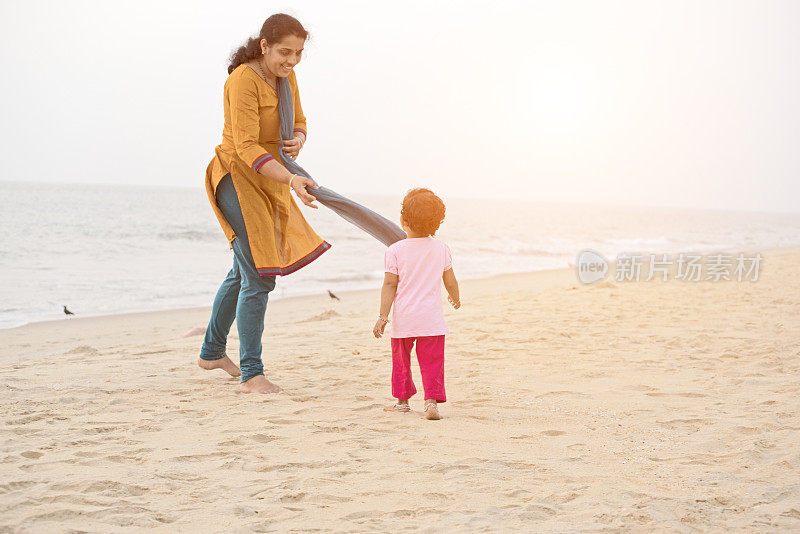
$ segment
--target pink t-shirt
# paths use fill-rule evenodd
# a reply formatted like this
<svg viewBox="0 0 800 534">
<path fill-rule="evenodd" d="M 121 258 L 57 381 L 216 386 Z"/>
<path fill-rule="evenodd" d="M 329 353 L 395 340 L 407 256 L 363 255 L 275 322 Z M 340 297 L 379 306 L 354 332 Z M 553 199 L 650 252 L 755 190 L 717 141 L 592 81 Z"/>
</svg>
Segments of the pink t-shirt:
<svg viewBox="0 0 800 534">
<path fill-rule="evenodd" d="M 398 338 L 441 335 L 450 333 L 444 319 L 441 291 L 443 273 L 452 267 L 452 256 L 449 248 L 445 243 L 431 237 L 409 238 L 397 242 L 388 247 L 385 253 L 385 272 L 397 274 L 399 279 L 396 295 L 393 305 L 390 329 L 392 338 Z"/>
</svg>

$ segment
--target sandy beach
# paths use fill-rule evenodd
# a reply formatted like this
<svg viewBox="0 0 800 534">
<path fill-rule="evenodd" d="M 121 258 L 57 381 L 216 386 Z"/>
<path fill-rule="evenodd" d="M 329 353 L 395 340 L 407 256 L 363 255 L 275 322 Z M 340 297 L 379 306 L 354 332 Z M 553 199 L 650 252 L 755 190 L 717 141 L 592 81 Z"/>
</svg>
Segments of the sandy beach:
<svg viewBox="0 0 800 534">
<path fill-rule="evenodd" d="M 286 390 L 270 397 L 237 393 L 238 379 L 196 366 L 202 335 L 183 336 L 208 321 L 209 308 L 51 321 L 0 331 L 3 430 L 0 469 L 0 532 L 285 532 L 289 531 L 550 532 L 787 532 L 800 530 L 800 311 L 799 249 L 766 251 L 758 282 L 606 282 L 583 287 L 569 269 L 461 281 L 462 309 L 447 308 L 446 384 L 448 399 L 439 422 L 423 420 L 421 393 L 411 400 L 412 414 L 385 413 L 380 408 L 391 403 L 389 339 L 371 337 L 380 289 L 340 294 L 340 303 L 324 295 L 272 301 L 269 305 L 264 338 L 265 374 Z M 235 324 L 227 353 L 238 362 Z"/>
</svg>

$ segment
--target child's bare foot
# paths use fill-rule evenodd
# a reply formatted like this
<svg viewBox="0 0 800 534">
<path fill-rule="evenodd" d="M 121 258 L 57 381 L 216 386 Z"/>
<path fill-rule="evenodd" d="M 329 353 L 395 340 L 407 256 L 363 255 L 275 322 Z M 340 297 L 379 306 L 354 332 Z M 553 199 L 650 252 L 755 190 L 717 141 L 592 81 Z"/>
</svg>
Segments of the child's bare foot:
<svg viewBox="0 0 800 534">
<path fill-rule="evenodd" d="M 398 400 L 397 404 L 390 406 L 384 408 L 384 411 L 395 412 L 410 412 L 410 407 L 407 400 Z"/>
<path fill-rule="evenodd" d="M 239 391 L 245 393 L 260 393 L 265 394 L 278 393 L 283 391 L 283 389 L 275 384 L 266 379 L 264 375 L 257 375 L 239 384 Z"/>
<path fill-rule="evenodd" d="M 437 408 L 437 404 L 435 400 L 431 401 L 426 401 L 424 412 L 426 419 L 431 420 L 437 420 L 442 419 L 440 415 Z"/>
<path fill-rule="evenodd" d="M 221 358 L 216 360 L 205 360 L 201 358 L 198 358 L 198 366 L 206 370 L 219 369 L 223 369 L 229 374 L 234 377 L 239 377 L 241 374 L 239 367 L 231 361 L 229 357 L 226 355 Z"/>
</svg>

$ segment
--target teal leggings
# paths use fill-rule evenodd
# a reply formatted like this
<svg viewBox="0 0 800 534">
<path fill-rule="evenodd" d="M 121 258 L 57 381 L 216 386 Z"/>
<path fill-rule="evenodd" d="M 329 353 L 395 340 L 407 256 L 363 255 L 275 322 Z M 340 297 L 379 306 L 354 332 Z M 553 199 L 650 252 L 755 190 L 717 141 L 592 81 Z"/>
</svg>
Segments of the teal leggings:
<svg viewBox="0 0 800 534">
<path fill-rule="evenodd" d="M 275 288 L 276 276 L 260 276 L 254 264 L 246 230 L 238 199 L 230 174 L 226 174 L 219 183 L 216 192 L 217 204 L 237 236 L 231 243 L 234 255 L 233 266 L 222 283 L 215 297 L 209 322 L 199 357 L 205 360 L 216 360 L 225 356 L 227 337 L 235 318 L 239 337 L 239 355 L 242 383 L 258 375 L 263 375 L 262 350 L 262 337 L 269 293 Z"/>
</svg>

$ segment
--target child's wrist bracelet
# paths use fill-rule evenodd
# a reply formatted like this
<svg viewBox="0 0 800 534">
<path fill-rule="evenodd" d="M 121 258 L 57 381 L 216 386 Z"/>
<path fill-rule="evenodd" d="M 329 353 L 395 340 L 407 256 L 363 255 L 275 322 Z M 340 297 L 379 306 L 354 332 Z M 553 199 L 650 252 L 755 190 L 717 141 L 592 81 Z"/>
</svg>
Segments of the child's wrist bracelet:
<svg viewBox="0 0 800 534">
<path fill-rule="evenodd" d="M 386 323 L 388 323 L 390 322 L 387 317 L 385 317 L 381 315 L 378 316 L 379 320 L 381 320 Z"/>
</svg>

